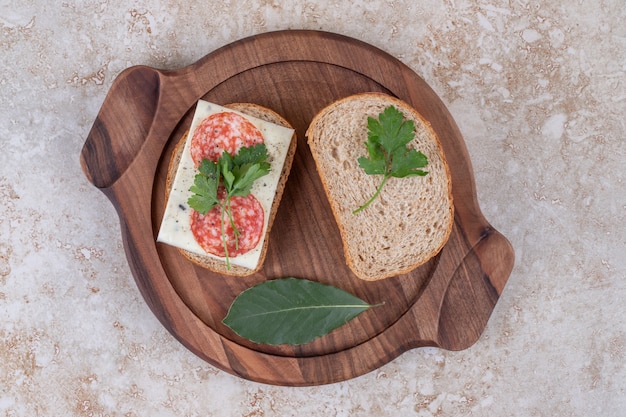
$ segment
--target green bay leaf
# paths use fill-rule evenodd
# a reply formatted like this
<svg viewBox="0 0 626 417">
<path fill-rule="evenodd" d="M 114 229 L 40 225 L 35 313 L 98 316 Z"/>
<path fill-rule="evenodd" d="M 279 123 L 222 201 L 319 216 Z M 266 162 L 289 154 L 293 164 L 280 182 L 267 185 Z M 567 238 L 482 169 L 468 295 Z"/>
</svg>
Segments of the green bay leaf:
<svg viewBox="0 0 626 417">
<path fill-rule="evenodd" d="M 240 293 L 231 305 L 228 313 L 222 322 L 240 336 L 257 343 L 276 345 L 286 344 L 297 345 L 307 343 L 343 325 L 364 311 L 374 306 L 336 287 L 304 279 L 292 278 L 284 278 L 263 282 Z"/>
</svg>

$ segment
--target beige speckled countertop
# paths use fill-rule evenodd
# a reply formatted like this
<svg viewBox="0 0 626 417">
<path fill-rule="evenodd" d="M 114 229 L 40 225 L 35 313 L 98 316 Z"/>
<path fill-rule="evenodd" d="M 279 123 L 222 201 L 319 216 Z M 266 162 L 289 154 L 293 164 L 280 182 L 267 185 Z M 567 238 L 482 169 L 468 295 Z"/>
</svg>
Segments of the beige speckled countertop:
<svg viewBox="0 0 626 417">
<path fill-rule="evenodd" d="M 125 2 L 119 0 L 81 1 L 0 1 L 0 416 L 623 416 L 626 409 L 626 141 L 626 8 L 621 0 L 491 1 L 446 0 L 304 1 L 184 1 L 164 0 Z M 432 86 L 453 114 L 465 138 L 474 167 L 479 200 L 486 218 L 510 240 L 516 251 L 515 269 L 481 339 L 467 351 L 449 352 L 433 348 L 414 349 L 370 374 L 341 383 L 307 388 L 274 387 L 243 380 L 215 369 L 186 350 L 160 325 L 141 298 L 126 262 L 115 210 L 103 194 L 88 183 L 77 162 L 80 150 L 111 83 L 124 68 L 138 64 L 174 69 L 189 65 L 218 47 L 257 33 L 290 28 L 319 29 L 341 33 L 370 43 L 401 59 Z"/>
</svg>

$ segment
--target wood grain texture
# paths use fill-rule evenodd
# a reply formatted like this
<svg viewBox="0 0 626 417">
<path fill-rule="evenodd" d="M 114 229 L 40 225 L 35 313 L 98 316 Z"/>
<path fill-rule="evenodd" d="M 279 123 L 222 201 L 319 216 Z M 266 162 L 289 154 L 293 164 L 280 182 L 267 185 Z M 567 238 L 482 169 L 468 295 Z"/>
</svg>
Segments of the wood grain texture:
<svg viewBox="0 0 626 417">
<path fill-rule="evenodd" d="M 280 31 L 251 37 L 220 48 L 189 67 L 173 71 L 162 71 L 147 67 L 131 67 L 117 77 L 103 104 L 82 151 L 81 164 L 88 179 L 108 196 L 118 212 L 128 261 L 142 296 L 163 325 L 190 350 L 218 368 L 257 382 L 296 386 L 324 384 L 349 379 L 376 369 L 407 350 L 427 345 L 453 350 L 466 349 L 479 338 L 513 268 L 514 256 L 510 243 L 485 220 L 478 205 L 470 160 L 459 130 L 443 103 L 421 78 L 396 59 L 378 49 L 351 38 L 317 31 Z M 314 115 L 330 102 L 349 94 L 378 90 L 407 101 L 427 118 L 439 135 L 451 169 L 455 207 L 455 223 L 450 240 L 439 255 L 411 273 L 375 282 L 364 282 L 355 277 L 345 264 L 339 233 L 303 134 Z M 189 126 L 196 102 L 201 98 L 217 103 L 252 102 L 274 109 L 292 123 L 298 133 L 298 149 L 272 232 L 264 269 L 247 278 L 219 276 L 190 263 L 173 248 L 155 242 L 164 209 L 164 190 L 167 165 L 174 145 Z M 307 345 L 274 347 L 254 344 L 238 337 L 221 323 L 233 299 L 243 290 L 261 281 L 288 276 L 306 278 L 334 285 L 375 304 L 385 300 L 385 306 L 369 310 L 341 328 Z"/>
</svg>

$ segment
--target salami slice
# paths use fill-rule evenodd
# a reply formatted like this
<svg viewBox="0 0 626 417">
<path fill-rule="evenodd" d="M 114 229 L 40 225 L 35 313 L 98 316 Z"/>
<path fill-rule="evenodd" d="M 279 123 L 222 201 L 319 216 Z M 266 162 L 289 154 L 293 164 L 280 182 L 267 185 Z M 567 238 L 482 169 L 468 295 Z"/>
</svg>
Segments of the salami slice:
<svg viewBox="0 0 626 417">
<path fill-rule="evenodd" d="M 250 251 L 257 246 L 263 233 L 264 219 L 264 210 L 257 198 L 250 194 L 245 197 L 230 197 L 230 208 L 234 223 L 239 232 L 238 242 L 236 242 L 234 231 L 226 214 L 224 214 L 224 235 L 226 239 L 229 257 L 234 257 Z M 221 206 L 217 205 L 203 216 L 193 209 L 190 218 L 191 230 L 198 244 L 207 252 L 216 256 L 225 257 L 224 240 L 221 228 L 222 210 Z M 223 203 L 225 196 L 225 191 L 221 187 L 217 196 Z"/>
<path fill-rule="evenodd" d="M 228 151 L 231 155 L 235 155 L 241 147 L 248 147 L 264 142 L 263 136 L 257 127 L 244 117 L 238 114 L 231 112 L 221 112 L 212 115 L 202 120 L 195 130 L 191 140 L 190 149 L 191 155 L 195 165 L 198 167 L 203 159 L 208 159 L 216 162 L 224 151 Z"/>
</svg>

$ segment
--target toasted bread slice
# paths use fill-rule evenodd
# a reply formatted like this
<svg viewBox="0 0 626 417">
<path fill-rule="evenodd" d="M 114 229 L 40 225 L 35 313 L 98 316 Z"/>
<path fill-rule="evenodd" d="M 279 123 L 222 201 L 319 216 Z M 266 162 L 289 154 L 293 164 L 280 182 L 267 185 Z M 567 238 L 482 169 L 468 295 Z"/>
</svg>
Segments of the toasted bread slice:
<svg viewBox="0 0 626 417">
<path fill-rule="evenodd" d="M 439 140 L 429 123 L 415 110 L 405 102 L 381 93 L 363 93 L 341 99 L 332 103 L 318 113 L 312 121 L 306 134 L 308 143 L 342 237 L 346 262 L 355 275 L 363 280 L 374 281 L 406 273 L 425 263 L 440 251 L 448 239 L 452 229 L 454 212 L 450 175 L 448 166 Z M 377 118 L 389 105 L 394 105 L 404 116 L 415 123 L 415 139 L 407 146 L 418 149 L 428 157 L 428 165 L 423 169 L 429 172 L 424 177 L 389 178 L 380 195 L 365 209 L 355 214 L 352 213 L 372 196 L 382 181 L 382 175 L 367 175 L 356 160 L 362 156 L 367 157 L 367 116 Z"/>
<path fill-rule="evenodd" d="M 261 252 L 256 268 L 252 269 L 230 263 L 230 269 L 228 269 L 225 261 L 214 257 L 201 255 L 182 249 L 178 249 L 187 259 L 204 268 L 220 274 L 238 276 L 246 276 L 254 274 L 263 267 L 269 241 L 268 237 L 284 190 L 296 151 L 297 138 L 294 131 L 281 173 L 269 215 L 269 219 Z M 231 109 L 262 120 L 286 127 L 292 128 L 288 121 L 274 111 L 259 105 L 250 103 L 234 103 L 223 106 Z M 182 154 L 187 136 L 187 131 L 178 142 L 174 149 L 169 163 L 167 176 L 165 202 L 168 198 Z"/>
</svg>

